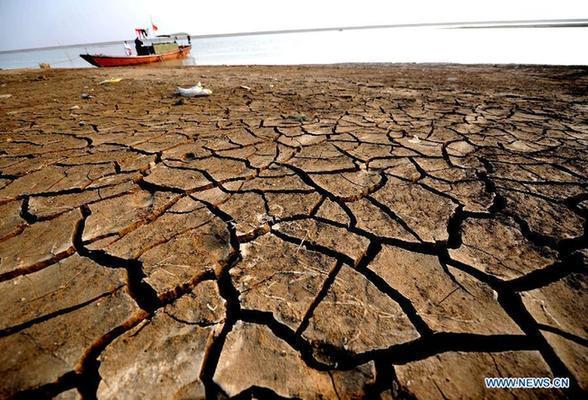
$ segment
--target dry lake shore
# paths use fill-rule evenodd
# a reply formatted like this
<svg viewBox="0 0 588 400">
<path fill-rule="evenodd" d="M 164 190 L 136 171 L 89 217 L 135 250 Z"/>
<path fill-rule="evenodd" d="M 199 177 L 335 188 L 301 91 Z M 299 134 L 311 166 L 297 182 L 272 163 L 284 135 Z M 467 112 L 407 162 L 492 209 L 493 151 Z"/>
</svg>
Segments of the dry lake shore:
<svg viewBox="0 0 588 400">
<path fill-rule="evenodd" d="M 588 280 L 586 276 L 588 199 L 588 67 L 421 65 L 268 66 L 0 71 L 0 390 L 0 398 L 118 399 L 135 398 L 300 398 L 304 399 L 407 398 L 581 398 L 588 388 Z M 485 389 L 484 377 L 544 377 L 569 377 L 570 389 Z M 199 81 L 213 92 L 208 98 L 174 97 L 175 86 L 193 86 Z M 124 78 L 116 83 L 99 83 L 107 78 Z"/>
</svg>

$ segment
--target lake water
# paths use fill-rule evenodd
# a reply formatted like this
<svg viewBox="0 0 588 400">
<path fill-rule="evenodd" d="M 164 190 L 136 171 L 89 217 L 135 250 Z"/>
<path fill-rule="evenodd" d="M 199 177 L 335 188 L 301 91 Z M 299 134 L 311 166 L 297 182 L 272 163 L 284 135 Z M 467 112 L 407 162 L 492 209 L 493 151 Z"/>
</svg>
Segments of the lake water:
<svg viewBox="0 0 588 400">
<path fill-rule="evenodd" d="M 487 63 L 588 65 L 588 53 L 585 46 L 588 41 L 588 28 L 483 28 L 469 29 L 421 28 L 385 28 L 358 30 L 307 32 L 224 37 L 196 38 L 192 40 L 193 49 L 189 58 L 182 62 L 186 65 L 261 64 L 317 64 L 363 62 Z M 38 63 L 48 63 L 53 67 L 92 67 L 78 56 L 85 52 L 113 55 L 124 55 L 123 42 L 117 42 L 9 52 L 0 52 L 0 68 L 7 69 L 11 68 L 38 67 Z"/>
</svg>

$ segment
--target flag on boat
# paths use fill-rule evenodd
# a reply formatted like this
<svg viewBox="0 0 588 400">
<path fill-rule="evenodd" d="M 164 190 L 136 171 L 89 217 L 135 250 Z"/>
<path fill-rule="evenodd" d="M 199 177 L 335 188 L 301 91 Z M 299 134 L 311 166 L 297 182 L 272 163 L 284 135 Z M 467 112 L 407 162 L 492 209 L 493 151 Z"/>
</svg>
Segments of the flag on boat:
<svg viewBox="0 0 588 400">
<path fill-rule="evenodd" d="M 151 21 L 152 29 L 154 32 L 158 30 L 158 27 L 154 24 L 152 18 Z"/>
<path fill-rule="evenodd" d="M 135 30 L 137 37 L 142 38 L 147 38 L 148 36 L 148 30 L 143 28 L 136 28 Z"/>
</svg>

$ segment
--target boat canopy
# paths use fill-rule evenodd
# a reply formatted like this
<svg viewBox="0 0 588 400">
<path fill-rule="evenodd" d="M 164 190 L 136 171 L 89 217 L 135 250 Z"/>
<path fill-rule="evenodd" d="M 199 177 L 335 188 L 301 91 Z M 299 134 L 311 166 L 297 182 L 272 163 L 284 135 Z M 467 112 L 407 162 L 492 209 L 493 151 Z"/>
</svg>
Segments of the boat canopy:
<svg viewBox="0 0 588 400">
<path fill-rule="evenodd" d="M 189 34 L 184 32 L 179 32 L 181 33 L 175 33 L 158 35 L 155 37 L 159 38 L 163 38 L 180 37 L 185 37 L 190 36 Z"/>
</svg>

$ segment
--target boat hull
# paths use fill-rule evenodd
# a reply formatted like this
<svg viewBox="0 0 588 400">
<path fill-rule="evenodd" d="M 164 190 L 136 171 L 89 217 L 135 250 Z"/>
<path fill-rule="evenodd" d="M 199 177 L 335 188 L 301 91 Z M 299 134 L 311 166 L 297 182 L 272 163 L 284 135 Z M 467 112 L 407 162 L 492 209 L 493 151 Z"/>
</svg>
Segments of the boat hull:
<svg viewBox="0 0 588 400">
<path fill-rule="evenodd" d="M 97 67 L 110 67 L 129 66 L 159 62 L 169 60 L 182 59 L 187 57 L 191 49 L 191 46 L 179 46 L 178 50 L 166 53 L 140 56 L 112 56 L 100 55 L 80 54 L 80 57 L 91 64 Z"/>
</svg>

